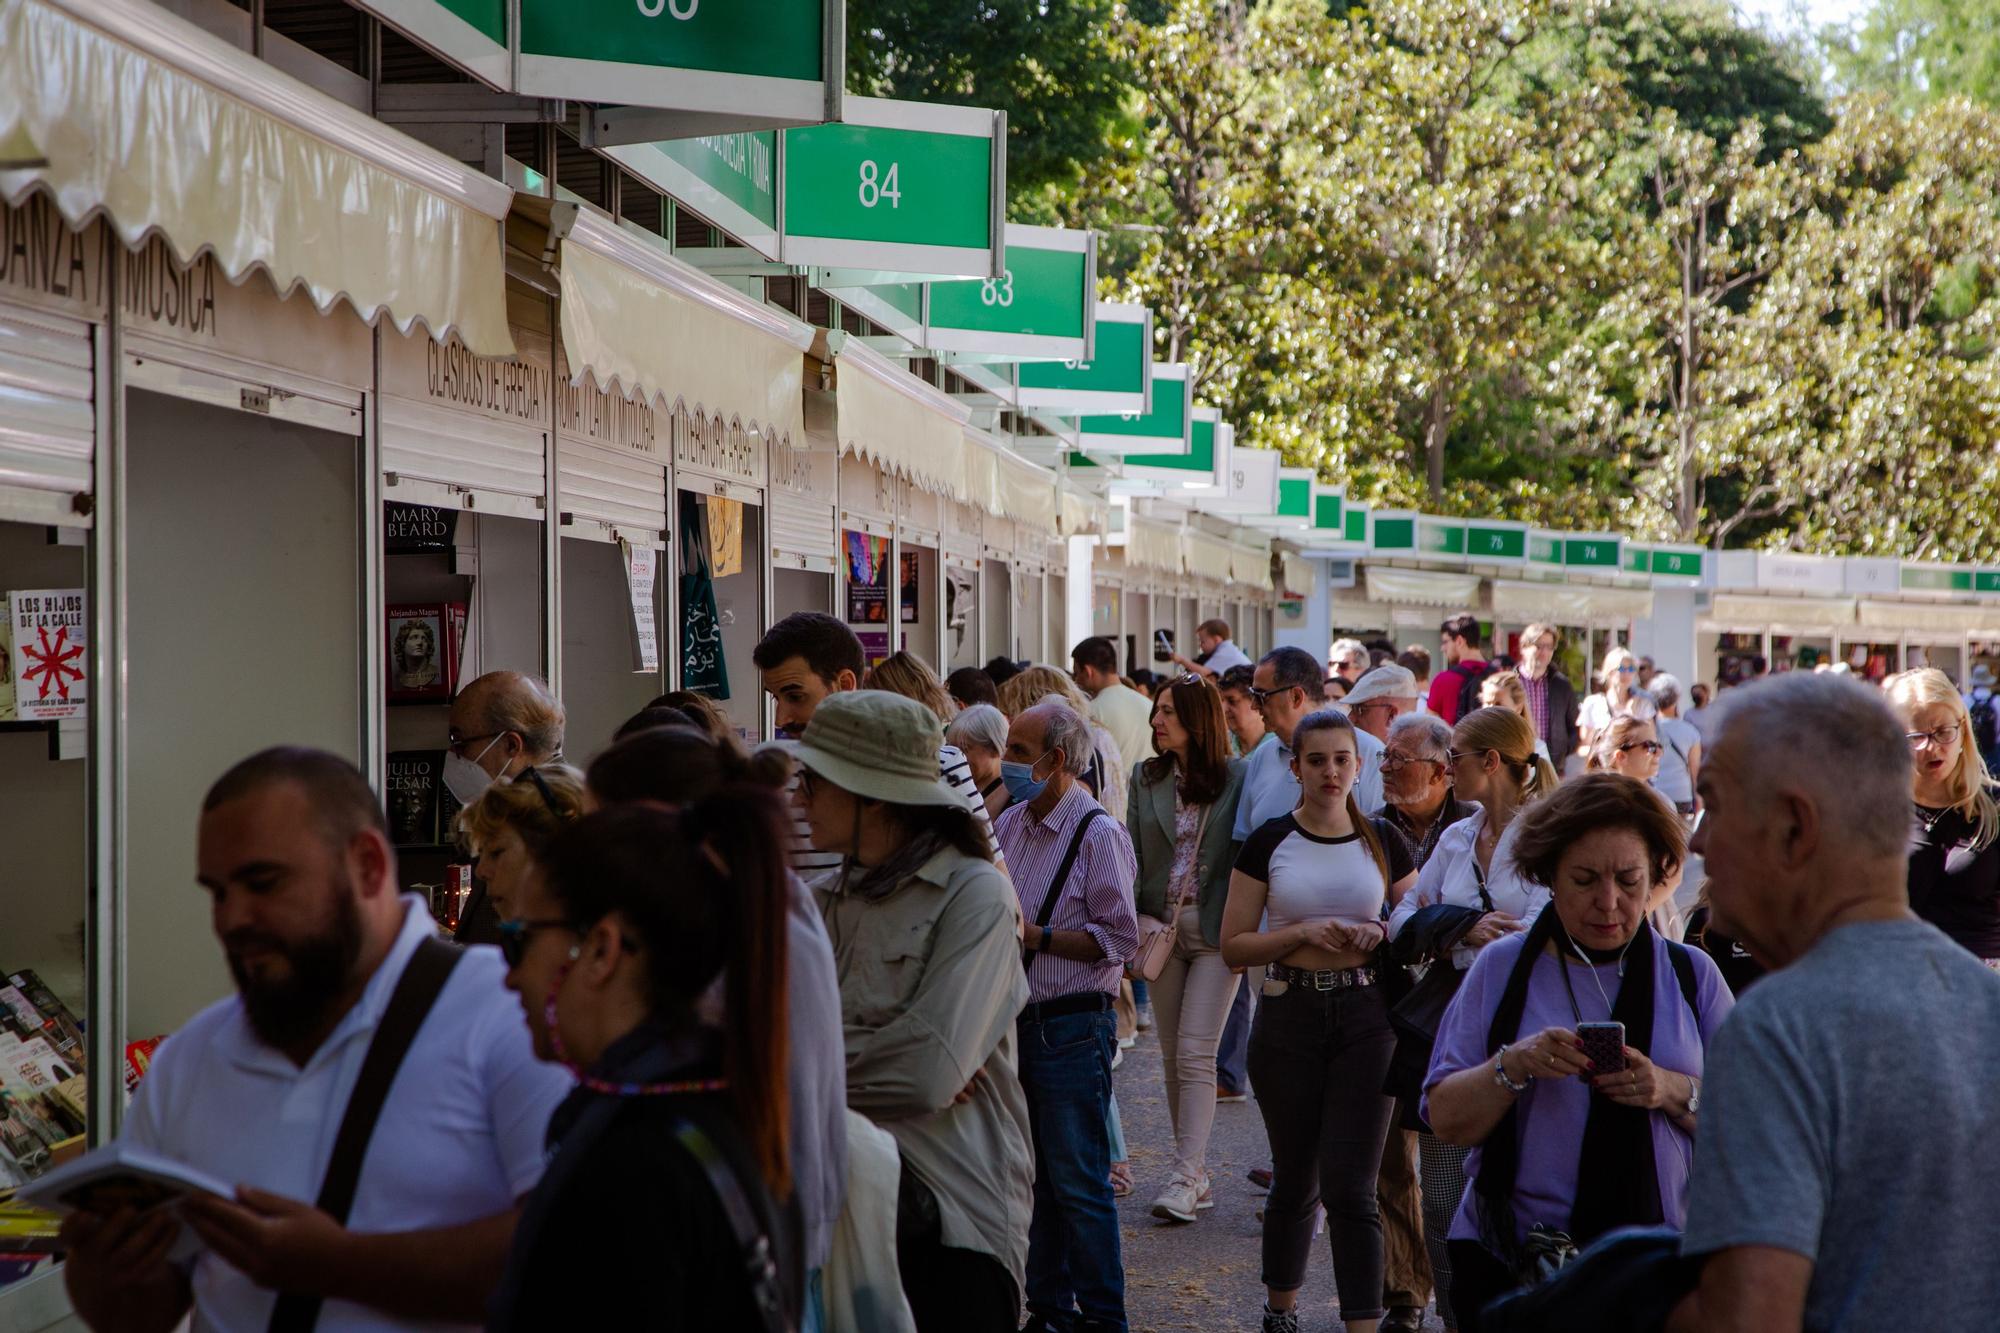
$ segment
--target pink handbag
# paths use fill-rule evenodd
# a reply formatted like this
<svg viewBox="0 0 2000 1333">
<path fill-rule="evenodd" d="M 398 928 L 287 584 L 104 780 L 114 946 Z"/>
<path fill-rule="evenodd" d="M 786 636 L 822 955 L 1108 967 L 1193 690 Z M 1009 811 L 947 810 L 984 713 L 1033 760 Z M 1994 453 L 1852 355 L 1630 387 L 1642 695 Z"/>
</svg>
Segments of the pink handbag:
<svg viewBox="0 0 2000 1333">
<path fill-rule="evenodd" d="M 1144 912 L 1137 915 L 1138 941 L 1132 958 L 1125 968 L 1128 977 L 1150 983 L 1158 980 L 1172 951 L 1178 926 L 1178 918 L 1187 901 L 1186 892 L 1177 891 L 1168 903 L 1165 922 Z M 1199 851 L 1214 803 L 1203 806 L 1196 834 L 1197 876 L 1200 872 Z"/>
</svg>

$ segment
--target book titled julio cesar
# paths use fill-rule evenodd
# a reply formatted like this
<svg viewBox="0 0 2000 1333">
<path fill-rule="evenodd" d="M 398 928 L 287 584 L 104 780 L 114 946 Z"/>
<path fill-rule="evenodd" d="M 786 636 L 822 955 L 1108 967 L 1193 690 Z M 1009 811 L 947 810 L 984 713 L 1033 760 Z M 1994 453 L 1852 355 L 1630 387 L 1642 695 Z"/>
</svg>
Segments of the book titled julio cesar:
<svg viewBox="0 0 2000 1333">
<path fill-rule="evenodd" d="M 388 754 L 386 800 L 393 843 L 401 847 L 431 846 L 453 842 L 459 805 L 442 780 L 445 750 L 408 750 Z"/>
</svg>

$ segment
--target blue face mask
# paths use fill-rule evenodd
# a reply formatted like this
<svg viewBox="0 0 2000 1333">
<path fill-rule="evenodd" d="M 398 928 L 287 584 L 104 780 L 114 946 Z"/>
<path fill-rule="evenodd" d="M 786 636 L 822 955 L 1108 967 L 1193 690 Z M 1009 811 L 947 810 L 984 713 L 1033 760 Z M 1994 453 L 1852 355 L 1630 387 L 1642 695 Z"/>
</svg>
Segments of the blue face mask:
<svg viewBox="0 0 2000 1333">
<path fill-rule="evenodd" d="M 1039 759 L 1031 764 L 1003 761 L 1001 768 L 1002 781 L 1016 804 L 1027 804 L 1037 799 L 1047 788 L 1049 779 L 1036 779 L 1032 773 Z"/>
</svg>

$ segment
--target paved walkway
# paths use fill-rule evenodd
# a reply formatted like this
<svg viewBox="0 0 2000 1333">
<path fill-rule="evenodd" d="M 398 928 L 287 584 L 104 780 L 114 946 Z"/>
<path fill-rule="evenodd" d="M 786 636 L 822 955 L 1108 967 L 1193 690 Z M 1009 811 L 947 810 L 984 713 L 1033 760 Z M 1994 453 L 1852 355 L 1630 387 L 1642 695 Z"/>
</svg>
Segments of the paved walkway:
<svg viewBox="0 0 2000 1333">
<path fill-rule="evenodd" d="M 1259 1275 L 1261 1229 L 1255 1215 L 1264 1197 L 1244 1173 L 1268 1160 L 1265 1132 L 1255 1101 L 1218 1107 L 1208 1167 L 1215 1184 L 1216 1206 L 1189 1225 L 1162 1222 L 1150 1216 L 1150 1205 L 1170 1173 L 1172 1140 L 1155 1033 L 1146 1030 L 1114 1076 L 1135 1179 L 1134 1194 L 1119 1203 L 1128 1291 L 1128 1318 L 1134 1333 L 1258 1333 L 1263 1296 Z M 1329 1253 L 1323 1236 L 1315 1246 L 1300 1304 L 1303 1333 L 1327 1333 L 1344 1328 L 1337 1311 Z M 1443 1330 L 1433 1312 L 1426 1330 Z"/>
</svg>

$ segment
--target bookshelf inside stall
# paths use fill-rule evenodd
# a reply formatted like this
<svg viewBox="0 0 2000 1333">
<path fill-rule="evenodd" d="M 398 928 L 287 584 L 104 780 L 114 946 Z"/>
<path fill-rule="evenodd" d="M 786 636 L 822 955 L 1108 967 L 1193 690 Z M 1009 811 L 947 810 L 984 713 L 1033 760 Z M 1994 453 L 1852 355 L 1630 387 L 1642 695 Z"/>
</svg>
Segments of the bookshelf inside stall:
<svg viewBox="0 0 2000 1333">
<path fill-rule="evenodd" d="M 383 643 L 388 756 L 384 798 L 397 851 L 402 889 L 426 897 L 442 927 L 455 929 L 471 888 L 471 867 L 456 833 L 457 804 L 444 780 L 452 704 L 460 688 L 488 670 L 505 669 L 541 673 L 542 524 L 532 520 L 390 501 L 384 508 L 385 617 Z"/>
<path fill-rule="evenodd" d="M 53 1220 L 12 1201 L 18 1185 L 82 1151 L 85 1142 L 87 1068 L 83 1037 L 86 991 L 84 945 L 88 877 L 89 779 L 87 752 L 88 650 L 87 548 L 82 531 L 0 521 L 0 811 L 0 838 L 7 850 L 0 932 L 0 1290 L 52 1263 Z"/>
</svg>

